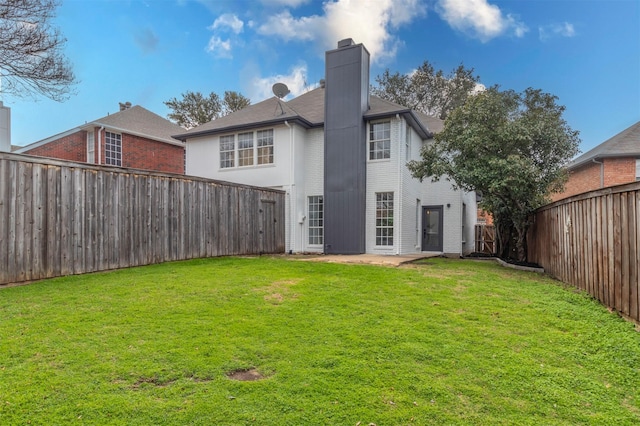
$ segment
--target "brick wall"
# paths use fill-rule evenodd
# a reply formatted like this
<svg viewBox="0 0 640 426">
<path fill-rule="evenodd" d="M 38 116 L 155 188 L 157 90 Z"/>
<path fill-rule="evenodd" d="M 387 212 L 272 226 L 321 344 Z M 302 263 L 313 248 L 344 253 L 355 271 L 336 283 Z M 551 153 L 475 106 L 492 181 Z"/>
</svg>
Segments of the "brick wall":
<svg viewBox="0 0 640 426">
<path fill-rule="evenodd" d="M 184 174 L 184 147 L 151 140 L 133 135 L 122 134 L 122 163 L 123 167 L 137 168 L 171 173 Z"/>
<path fill-rule="evenodd" d="M 609 158 L 601 160 L 603 165 L 596 163 L 589 163 L 575 170 L 571 171 L 563 193 L 553 195 L 551 200 L 555 201 L 582 193 L 601 188 L 601 167 L 604 167 L 604 187 L 612 186 L 636 181 L 635 174 L 636 163 L 635 158 Z"/>
<path fill-rule="evenodd" d="M 184 174 L 184 147 L 151 140 L 146 138 L 131 135 L 124 133 L 122 137 L 122 167 L 142 169 L 170 173 Z M 86 131 L 80 131 L 50 142 L 25 152 L 26 154 L 79 162 L 87 162 L 86 149 Z M 102 144 L 100 157 L 96 149 L 95 159 L 98 164 L 98 157 L 104 165 L 105 152 L 104 143 L 105 137 L 104 130 L 99 137 L 97 127 L 94 140 L 97 148 L 99 138 Z"/>
<path fill-rule="evenodd" d="M 24 152 L 26 154 L 44 157 L 60 159 L 79 162 L 86 162 L 86 131 L 80 131 Z"/>
</svg>

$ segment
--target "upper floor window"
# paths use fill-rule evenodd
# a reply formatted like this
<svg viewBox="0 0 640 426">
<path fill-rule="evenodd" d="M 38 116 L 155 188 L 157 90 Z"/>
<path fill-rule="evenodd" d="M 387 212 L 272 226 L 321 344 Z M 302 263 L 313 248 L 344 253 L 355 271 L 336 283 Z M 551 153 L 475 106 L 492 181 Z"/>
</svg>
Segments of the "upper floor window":
<svg viewBox="0 0 640 426">
<path fill-rule="evenodd" d="M 235 144 L 234 135 L 227 136 L 220 136 L 220 168 L 228 168 L 235 167 Z"/>
<path fill-rule="evenodd" d="M 234 135 L 221 136 L 219 148 L 220 156 L 220 168 L 229 168 L 268 164 L 273 164 L 274 160 L 274 133 L 273 129 L 268 129 L 255 132 L 245 132 Z"/>
<path fill-rule="evenodd" d="M 384 121 L 386 122 L 370 123 L 369 142 L 369 160 L 386 159 L 390 158 L 390 121 Z"/>
<path fill-rule="evenodd" d="M 640 159 L 636 159 L 636 181 L 640 181 Z"/>
<path fill-rule="evenodd" d="M 268 130 L 257 131 L 257 164 L 273 164 L 273 128 Z"/>
<path fill-rule="evenodd" d="M 105 134 L 105 164 L 107 165 L 122 166 L 122 143 L 121 136 L 122 135 L 106 131 Z"/>
<path fill-rule="evenodd" d="M 238 134 L 238 166 L 249 166 L 254 164 L 254 149 L 253 132 L 244 133 Z"/>
</svg>

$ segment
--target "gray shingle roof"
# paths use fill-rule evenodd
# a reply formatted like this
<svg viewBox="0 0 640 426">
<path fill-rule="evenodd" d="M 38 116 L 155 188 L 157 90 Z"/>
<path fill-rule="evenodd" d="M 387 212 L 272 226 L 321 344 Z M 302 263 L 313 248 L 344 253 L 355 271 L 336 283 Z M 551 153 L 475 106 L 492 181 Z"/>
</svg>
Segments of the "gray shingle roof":
<svg viewBox="0 0 640 426">
<path fill-rule="evenodd" d="M 180 134 L 174 134 L 176 139 L 185 140 L 192 137 L 222 133 L 280 123 L 287 121 L 296 121 L 306 127 L 324 126 L 324 112 L 325 92 L 324 88 L 317 88 L 288 101 L 282 101 L 275 97 L 266 100 L 249 106 L 241 110 L 217 119 Z M 443 122 L 436 118 L 412 111 L 405 107 L 371 95 L 370 100 L 370 109 L 364 114 L 365 118 L 386 117 L 401 113 L 425 138 L 431 137 L 433 133 L 442 130 Z"/>
<path fill-rule="evenodd" d="M 597 146 L 576 158 L 567 166 L 569 170 L 577 168 L 587 163 L 600 158 L 623 157 L 640 157 L 640 121 Z"/>
<path fill-rule="evenodd" d="M 180 126 L 138 105 L 136 105 L 127 109 L 111 114 L 88 123 L 93 126 L 98 125 L 121 130 L 122 131 L 172 143 L 176 142 L 171 136 L 184 130 Z"/>
</svg>

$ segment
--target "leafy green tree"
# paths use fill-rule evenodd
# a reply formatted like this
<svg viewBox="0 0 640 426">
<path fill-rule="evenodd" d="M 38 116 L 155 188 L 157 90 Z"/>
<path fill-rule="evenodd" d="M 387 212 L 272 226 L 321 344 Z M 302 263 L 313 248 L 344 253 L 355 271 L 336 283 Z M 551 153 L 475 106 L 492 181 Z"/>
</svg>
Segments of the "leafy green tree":
<svg viewBox="0 0 640 426">
<path fill-rule="evenodd" d="M 250 99 L 244 96 L 238 92 L 232 91 L 225 91 L 222 103 L 223 115 L 226 115 L 231 113 L 242 109 L 250 105 L 251 103 Z"/>
<path fill-rule="evenodd" d="M 500 91 L 496 86 L 470 97 L 464 105 L 452 111 L 445 123 L 443 131 L 437 134 L 433 143 L 424 146 L 421 152 L 422 160 L 409 162 L 409 168 L 413 175 L 421 180 L 428 177 L 437 180 L 443 177 L 452 180 L 454 186 L 469 191 L 478 191 L 482 193 L 481 207 L 492 213 L 498 234 L 498 250 L 501 257 L 527 261 L 526 238 L 532 211 L 547 203 L 549 194 L 561 191 L 566 179 L 564 165 L 578 153 L 579 138 L 578 132 L 571 129 L 562 117 L 565 107 L 556 104 L 558 97 L 529 88 L 520 94 L 510 90 Z"/>
<path fill-rule="evenodd" d="M 426 60 L 422 65 L 410 74 L 391 73 L 387 68 L 382 75 L 376 77 L 377 86 L 372 87 L 372 93 L 379 97 L 444 120 L 452 110 L 464 103 L 468 96 L 476 90 L 479 84 L 479 77 L 473 75 L 474 69 L 467 69 L 461 64 L 446 76 L 442 70 L 437 70 Z"/>
<path fill-rule="evenodd" d="M 11 0 L 9 1 L 0 1 L 0 87 L 3 93 L 17 96 L 34 95 L 43 95 L 53 100 L 63 101 L 71 94 L 73 85 L 76 81 L 71 66 L 62 51 L 66 41 L 57 29 L 51 25 L 58 2 L 54 0 Z"/>
<path fill-rule="evenodd" d="M 173 98 L 163 103 L 174 111 L 168 114 L 168 118 L 187 130 L 248 106 L 251 101 L 238 92 L 230 91 L 225 91 L 222 101 L 216 93 L 212 92 L 206 97 L 201 93 L 188 91 L 182 94 L 182 99 Z"/>
</svg>

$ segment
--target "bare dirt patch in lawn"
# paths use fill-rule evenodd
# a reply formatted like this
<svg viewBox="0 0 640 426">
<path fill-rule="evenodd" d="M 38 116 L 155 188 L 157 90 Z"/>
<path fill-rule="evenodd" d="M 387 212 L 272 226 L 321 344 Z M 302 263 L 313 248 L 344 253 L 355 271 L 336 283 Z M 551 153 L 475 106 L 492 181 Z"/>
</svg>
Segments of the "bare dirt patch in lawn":
<svg viewBox="0 0 640 426">
<path fill-rule="evenodd" d="M 255 381 L 260 380 L 265 378 L 256 368 L 252 368 L 250 369 L 245 369 L 235 370 L 227 373 L 227 377 L 232 380 L 241 381 Z"/>
</svg>

